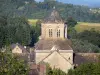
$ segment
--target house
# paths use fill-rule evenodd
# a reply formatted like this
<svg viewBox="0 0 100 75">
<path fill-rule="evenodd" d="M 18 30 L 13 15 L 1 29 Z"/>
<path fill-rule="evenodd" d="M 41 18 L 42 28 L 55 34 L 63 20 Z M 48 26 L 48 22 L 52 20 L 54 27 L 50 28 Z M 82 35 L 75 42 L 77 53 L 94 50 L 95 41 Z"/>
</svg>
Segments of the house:
<svg viewBox="0 0 100 75">
<path fill-rule="evenodd" d="M 17 43 L 15 44 L 13 44 L 11 45 L 12 53 L 20 54 L 23 53 L 29 53 L 26 47 L 27 46 L 23 46 Z"/>
</svg>

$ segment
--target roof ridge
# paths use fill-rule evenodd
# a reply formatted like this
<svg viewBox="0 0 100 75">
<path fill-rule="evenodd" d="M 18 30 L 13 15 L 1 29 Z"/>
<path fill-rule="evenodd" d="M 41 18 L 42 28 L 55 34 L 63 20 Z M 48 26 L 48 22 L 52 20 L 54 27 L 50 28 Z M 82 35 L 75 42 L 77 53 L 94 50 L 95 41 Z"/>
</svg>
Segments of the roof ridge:
<svg viewBox="0 0 100 75">
<path fill-rule="evenodd" d="M 54 51 L 51 52 L 51 53 L 39 62 L 40 63 L 41 62 L 50 56 Z"/>
<path fill-rule="evenodd" d="M 52 51 L 49 55 L 39 62 L 39 63 L 46 59 L 47 58 L 56 51 Z M 74 65 L 70 62 L 64 57 L 57 51 L 56 52 L 68 62 L 72 65 Z"/>
<path fill-rule="evenodd" d="M 74 65 L 70 62 L 58 52 L 60 55 L 62 57 L 68 62 L 72 65 Z"/>
<path fill-rule="evenodd" d="M 51 13 L 44 19 L 43 23 L 63 23 L 63 21 L 60 15 L 56 9 L 53 9 Z"/>
</svg>

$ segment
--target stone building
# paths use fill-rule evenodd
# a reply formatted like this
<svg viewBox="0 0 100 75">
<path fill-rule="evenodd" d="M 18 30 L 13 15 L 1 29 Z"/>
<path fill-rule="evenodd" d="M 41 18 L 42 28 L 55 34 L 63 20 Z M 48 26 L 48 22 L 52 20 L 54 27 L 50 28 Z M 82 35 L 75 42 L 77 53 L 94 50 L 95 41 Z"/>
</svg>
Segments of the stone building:
<svg viewBox="0 0 100 75">
<path fill-rule="evenodd" d="M 65 72 L 67 73 L 69 69 L 73 69 L 74 65 L 73 67 L 73 50 L 70 46 L 67 39 L 67 26 L 62 19 L 59 14 L 54 8 L 51 13 L 50 13 L 48 17 L 43 20 L 41 26 L 41 37 L 39 41 L 35 44 L 35 54 L 36 52 L 35 58 L 36 64 L 38 64 L 42 62 L 49 63 L 52 68 L 59 68 Z"/>
<path fill-rule="evenodd" d="M 12 53 L 22 54 L 23 53 L 29 53 L 27 48 L 25 47 L 27 46 L 23 46 L 17 43 L 16 44 L 12 44 L 11 47 Z"/>
</svg>

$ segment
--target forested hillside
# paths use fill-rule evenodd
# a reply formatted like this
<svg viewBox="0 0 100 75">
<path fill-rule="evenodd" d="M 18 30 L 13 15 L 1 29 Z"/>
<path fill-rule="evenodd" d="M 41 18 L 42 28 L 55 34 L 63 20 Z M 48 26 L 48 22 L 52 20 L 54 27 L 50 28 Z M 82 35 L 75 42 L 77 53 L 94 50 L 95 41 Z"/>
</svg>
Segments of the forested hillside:
<svg viewBox="0 0 100 75">
<path fill-rule="evenodd" d="M 52 9 L 54 5 L 59 12 L 62 17 L 62 18 L 66 20 L 68 17 L 72 17 L 76 19 L 77 21 L 88 22 L 100 22 L 99 16 L 100 18 L 100 14 L 99 10 L 100 10 L 99 8 L 94 9 L 96 8 L 90 8 L 86 6 L 82 6 L 69 4 L 65 4 L 60 2 L 56 2 L 52 0 L 53 1 L 48 0 L 44 0 L 44 2 L 39 2 L 39 3 L 33 0 L 20 0 L 22 1 L 16 0 L 12 0 L 13 3 L 14 1 L 16 7 L 16 11 L 17 13 L 15 14 L 20 15 L 22 15 L 27 17 L 28 18 L 37 19 L 41 19 L 45 17 L 48 13 L 48 12 L 52 10 Z"/>
<path fill-rule="evenodd" d="M 40 32 L 38 28 L 38 26 L 33 27 L 29 25 L 28 20 L 25 16 L 26 15 L 22 15 L 18 16 L 19 13 L 18 10 L 23 4 L 24 6 L 24 2 L 26 1 L 14 0 L 0 0 L 0 48 L 7 46 L 8 46 L 14 43 L 18 43 L 22 45 L 30 45 L 32 39 L 33 40 L 34 38 L 34 41 L 32 41 L 32 47 L 34 44 L 34 42 L 36 42 L 38 38 Z"/>
</svg>

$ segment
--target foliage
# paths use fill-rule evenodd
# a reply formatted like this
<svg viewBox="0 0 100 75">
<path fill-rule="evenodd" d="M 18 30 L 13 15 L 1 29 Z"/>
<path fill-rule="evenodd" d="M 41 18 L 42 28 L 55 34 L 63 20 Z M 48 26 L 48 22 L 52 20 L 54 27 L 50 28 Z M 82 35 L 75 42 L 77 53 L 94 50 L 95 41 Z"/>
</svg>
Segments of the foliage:
<svg viewBox="0 0 100 75">
<path fill-rule="evenodd" d="M 24 63 L 24 61 L 18 59 L 10 54 L 8 54 L 0 52 L 0 74 L 3 75 L 27 75 L 28 73 L 28 65 L 27 67 Z"/>
<path fill-rule="evenodd" d="M 78 67 L 74 70 L 70 70 L 68 74 L 69 75 L 100 75 L 100 63 L 86 63 L 88 64 L 83 64 Z"/>
<path fill-rule="evenodd" d="M 83 41 L 85 40 L 76 39 L 72 39 L 72 44 L 73 42 L 72 47 L 75 52 L 88 53 L 94 53 L 92 52 L 96 53 L 100 52 L 100 48 L 97 46 L 91 43 L 90 44 L 87 40 Z"/>
<path fill-rule="evenodd" d="M 75 20 L 83 22 L 100 22 L 99 16 L 100 18 L 99 8 L 98 9 L 92 8 L 90 8 L 86 6 L 82 6 L 70 4 L 66 4 L 59 2 L 58 2 L 54 0 L 46 0 L 43 2 L 37 2 L 34 0 L 20 0 L 22 1 L 18 0 L 4 0 L 0 1 L 0 9 L 4 10 L 3 11 L 3 14 L 6 15 L 10 14 L 11 17 L 13 13 L 14 16 L 18 15 L 19 16 L 23 15 L 27 17 L 27 18 L 42 19 L 46 16 L 49 11 L 50 10 L 55 6 L 56 8 L 60 13 L 63 19 L 65 20 L 69 17 L 73 17 Z M 95 13 L 91 10 L 97 10 Z M 13 8 L 13 12 L 12 10 Z"/>
<path fill-rule="evenodd" d="M 94 8 L 90 8 L 86 6 L 82 6 L 70 4 L 66 4 L 52 0 L 46 0 L 43 2 L 36 2 L 31 0 L 25 0 L 21 1 L 17 0 L 16 1 L 12 0 L 13 4 L 14 2 L 17 7 L 16 9 L 17 13 L 15 14 L 20 15 L 24 15 L 28 17 L 29 18 L 39 19 L 43 19 L 47 14 L 49 11 L 50 10 L 55 6 L 56 6 L 56 9 L 59 10 L 60 13 L 63 19 L 66 20 L 68 16 L 69 17 L 72 17 L 76 19 L 77 21 L 86 22 L 100 22 L 99 17 L 100 17 L 100 13 L 99 13 L 97 10 L 95 14 L 93 11 L 90 10 L 94 10 Z M 98 10 L 100 8 L 96 9 Z M 27 3 L 25 2 L 27 1 Z"/>
<path fill-rule="evenodd" d="M 49 64 L 47 64 L 46 75 L 68 75 L 66 73 L 59 69 L 54 69 L 56 68 L 52 69 Z"/>
<path fill-rule="evenodd" d="M 92 52 L 96 53 L 100 52 L 100 45 L 99 47 L 100 43 L 99 45 L 100 38 L 99 40 L 100 36 L 100 33 L 95 31 L 96 30 L 92 29 L 89 31 L 86 30 L 86 31 L 78 33 L 77 32 L 74 28 L 75 27 L 68 27 L 68 38 L 70 38 L 72 42 L 72 47 L 75 52 L 86 52 L 84 53 L 90 52 L 88 53 Z"/>
<path fill-rule="evenodd" d="M 13 43 L 19 43 L 23 45 L 29 45 L 30 43 L 31 37 L 30 32 L 31 34 L 31 29 L 29 23 L 28 25 L 28 20 L 24 17 L 22 16 L 18 16 L 17 13 L 16 9 L 20 6 L 16 5 L 16 4 L 18 0 L 17 1 L 13 0 L 4 0 L 0 1 L 0 48 L 4 47 L 6 45 L 7 46 Z"/>
<path fill-rule="evenodd" d="M 30 29 L 31 30 L 26 18 L 22 17 L 12 17 L 10 18 L 6 17 L 6 20 L 3 16 L 1 19 L 1 21 L 2 21 L 0 25 L 1 32 L 0 33 L 0 37 L 1 35 L 0 40 L 0 42 L 1 46 L 0 44 L 1 47 L 7 45 L 7 46 L 13 43 L 17 43 L 17 42 L 23 45 L 28 45 L 30 42 L 31 38 L 30 31 L 31 33 Z"/>
<path fill-rule="evenodd" d="M 93 44 L 98 46 L 99 48 L 100 46 L 100 42 L 99 44 L 100 40 L 99 37 L 100 39 L 100 33 L 95 31 L 92 29 L 91 31 L 87 31 L 87 30 L 78 34 L 77 33 L 77 38 L 83 40 L 89 40 L 87 41 Z"/>
<path fill-rule="evenodd" d="M 75 26 L 77 23 L 77 21 L 76 21 L 71 17 L 70 16 L 67 20 L 67 25 L 70 27 L 75 27 Z"/>
<path fill-rule="evenodd" d="M 40 34 L 41 36 L 41 21 L 39 19 L 36 23 L 36 27 L 35 25 L 33 26 L 32 27 L 32 33 L 31 31 L 32 39 L 30 45 L 30 46 L 34 46 L 34 42 L 35 44 L 39 39 Z"/>
<path fill-rule="evenodd" d="M 77 36 L 77 32 L 74 27 L 70 27 L 72 26 L 68 27 L 67 33 L 68 31 L 68 36 L 69 40 L 71 38 L 76 38 Z"/>
<path fill-rule="evenodd" d="M 100 33 L 96 31 L 93 29 L 89 30 L 91 31 L 86 30 L 82 32 L 79 33 L 78 31 L 78 34 L 74 27 L 68 27 L 68 38 L 70 38 L 72 42 L 72 47 L 75 52 L 83 52 L 87 53 L 88 52 L 92 52 L 96 53 L 100 52 L 100 43 L 99 45 L 100 38 L 99 40 L 100 36 Z"/>
</svg>

